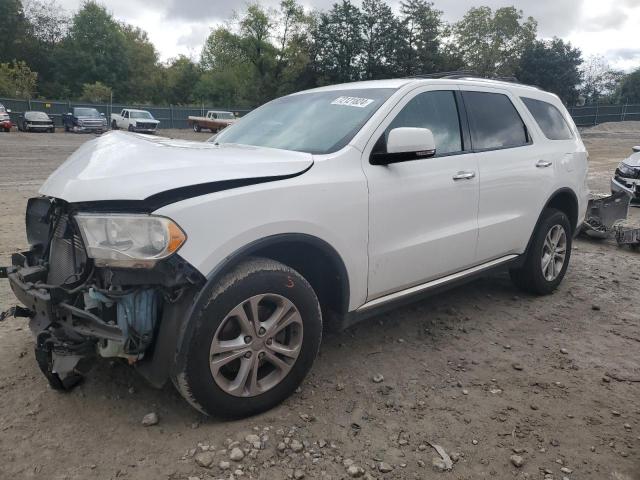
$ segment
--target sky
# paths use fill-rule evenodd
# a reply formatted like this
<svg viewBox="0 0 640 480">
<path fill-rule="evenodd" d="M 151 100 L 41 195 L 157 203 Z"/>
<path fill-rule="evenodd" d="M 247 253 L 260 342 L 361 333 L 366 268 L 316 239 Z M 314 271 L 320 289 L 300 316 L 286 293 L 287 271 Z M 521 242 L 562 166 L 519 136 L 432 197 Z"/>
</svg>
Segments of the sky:
<svg viewBox="0 0 640 480">
<path fill-rule="evenodd" d="M 584 56 L 603 55 L 613 67 L 627 71 L 640 67 L 640 0 L 432 0 L 437 8 L 443 11 L 445 20 L 452 22 L 458 21 L 470 7 L 486 5 L 495 8 L 512 5 L 523 11 L 525 16 L 533 16 L 538 22 L 538 36 L 545 38 L 557 36 L 569 41 L 582 50 Z M 246 1 L 214 0 L 99 0 L 116 18 L 146 30 L 163 60 L 167 60 L 183 53 L 197 61 L 203 43 L 211 29 L 231 17 L 234 11 L 243 9 Z M 301 4 L 309 8 L 328 9 L 336 0 L 300 0 Z M 83 0 L 57 0 L 68 13 L 72 13 L 78 9 Z M 261 0 L 263 6 L 277 6 L 280 0 Z M 401 0 L 387 0 L 389 4 L 397 10 Z"/>
</svg>

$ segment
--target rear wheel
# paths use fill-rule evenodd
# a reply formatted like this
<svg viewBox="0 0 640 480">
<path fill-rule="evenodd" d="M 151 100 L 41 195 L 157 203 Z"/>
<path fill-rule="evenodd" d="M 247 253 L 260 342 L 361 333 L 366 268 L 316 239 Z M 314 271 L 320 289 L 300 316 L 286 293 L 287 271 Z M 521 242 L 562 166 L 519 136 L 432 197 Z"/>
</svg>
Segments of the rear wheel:
<svg viewBox="0 0 640 480">
<path fill-rule="evenodd" d="M 556 289 L 563 279 L 569 264 L 572 242 L 572 231 L 570 221 L 565 213 L 556 209 L 546 209 L 532 239 L 531 244 L 524 263 L 521 267 L 511 270 L 510 275 L 515 285 L 527 292 L 539 295 L 550 294 Z"/>
<path fill-rule="evenodd" d="M 186 349 L 184 365 L 173 380 L 179 391 L 197 409 L 207 414 L 231 417 L 244 417 L 270 409 L 291 395 L 307 374 L 317 354 L 321 339 L 322 321 L 318 300 L 313 289 L 301 275 L 286 265 L 267 259 L 256 258 L 243 263 L 222 278 L 214 288 L 205 306 L 194 314 L 195 329 Z"/>
<path fill-rule="evenodd" d="M 194 132 L 200 132 L 201 130 L 201 126 L 200 128 L 199 124 L 195 123 L 194 122 L 193 127 Z"/>
</svg>

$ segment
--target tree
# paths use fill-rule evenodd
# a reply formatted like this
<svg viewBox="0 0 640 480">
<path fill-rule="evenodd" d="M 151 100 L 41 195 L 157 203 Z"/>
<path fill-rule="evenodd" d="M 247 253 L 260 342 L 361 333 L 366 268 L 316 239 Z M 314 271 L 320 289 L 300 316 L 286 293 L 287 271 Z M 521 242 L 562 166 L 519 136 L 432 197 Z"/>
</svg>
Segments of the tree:
<svg viewBox="0 0 640 480">
<path fill-rule="evenodd" d="M 334 4 L 329 12 L 320 14 L 319 23 L 315 33 L 316 57 L 316 65 L 324 81 L 334 83 L 355 81 L 361 78 L 361 58 L 363 50 L 362 25 L 362 16 L 360 10 L 349 0 L 342 0 L 342 2 Z"/>
<path fill-rule="evenodd" d="M 640 68 L 627 75 L 622 80 L 617 95 L 618 101 L 622 103 L 633 103 L 637 104 L 640 103 Z"/>
<path fill-rule="evenodd" d="M 94 103 L 106 103 L 110 101 L 112 93 L 112 89 L 98 81 L 92 84 L 84 84 L 82 90 L 82 95 L 80 96 L 80 100 L 89 102 Z"/>
<path fill-rule="evenodd" d="M 0 96 L 24 99 L 28 99 L 32 97 L 35 92 L 37 77 L 37 73 L 31 71 L 25 62 L 21 61 L 15 62 L 11 63 L 0 63 Z"/>
<path fill-rule="evenodd" d="M 590 56 L 584 64 L 582 71 L 583 79 L 583 83 L 580 89 L 580 93 L 584 98 L 586 103 L 593 104 L 612 101 L 615 93 L 624 75 L 623 72 L 612 69 L 604 57 L 600 56 Z"/>
<path fill-rule="evenodd" d="M 201 77 L 201 69 L 196 63 L 184 55 L 180 56 L 170 61 L 167 66 L 162 81 L 165 86 L 163 96 L 166 102 L 176 105 L 183 105 L 191 103 L 195 100 L 193 92 Z"/>
<path fill-rule="evenodd" d="M 158 54 L 154 46 L 149 40 L 147 33 L 139 28 L 121 23 L 120 27 L 125 39 L 123 55 L 126 61 L 127 74 L 117 81 L 119 94 L 118 101 L 135 101 L 139 103 L 146 103 L 154 100 L 159 101 L 164 101 L 161 93 L 162 87 L 160 83 L 161 77 L 159 71 Z"/>
<path fill-rule="evenodd" d="M 383 0 L 363 0 L 361 12 L 363 43 L 362 74 L 365 79 L 378 79 L 392 76 L 398 69 L 399 54 L 401 34 L 401 25 L 391 9 Z"/>
<path fill-rule="evenodd" d="M 523 53 L 516 71 L 517 78 L 522 82 L 537 86 L 558 95 L 565 104 L 574 105 L 578 99 L 578 87 L 582 81 L 580 67 L 582 59 L 580 50 L 558 38 L 548 41 L 536 41 L 527 47 Z"/>
<path fill-rule="evenodd" d="M 0 37 L 2 44 L 0 51 L 0 62 L 11 62 L 17 59 L 21 59 L 21 53 L 25 46 L 25 42 L 29 33 L 28 28 L 28 23 L 25 16 L 22 4 L 19 0 L 0 0 Z"/>
<path fill-rule="evenodd" d="M 490 7 L 478 7 L 469 9 L 462 20 L 455 24 L 453 32 L 457 46 L 466 66 L 481 75 L 494 76 L 512 76 L 516 70 L 522 53 L 532 44 L 536 37 L 537 23 L 532 17 L 523 18 L 523 13 L 513 7 L 498 8 L 494 13 Z"/>
<path fill-rule="evenodd" d="M 400 49 L 399 70 L 402 74 L 411 75 L 432 73 L 441 70 L 443 59 L 440 51 L 441 45 L 441 36 L 445 27 L 441 17 L 443 12 L 434 8 L 434 4 L 424 0 L 404 0 L 400 6 L 402 30 L 399 37 L 404 40 Z"/>
<path fill-rule="evenodd" d="M 61 44 L 58 60 L 58 77 L 73 91 L 78 92 L 82 90 L 82 85 L 99 81 L 114 88 L 114 96 L 119 96 L 123 90 L 122 83 L 128 72 L 126 37 L 119 25 L 107 11 L 104 7 L 99 5 L 93 1 L 87 1 L 73 17 L 69 33 Z"/>
</svg>

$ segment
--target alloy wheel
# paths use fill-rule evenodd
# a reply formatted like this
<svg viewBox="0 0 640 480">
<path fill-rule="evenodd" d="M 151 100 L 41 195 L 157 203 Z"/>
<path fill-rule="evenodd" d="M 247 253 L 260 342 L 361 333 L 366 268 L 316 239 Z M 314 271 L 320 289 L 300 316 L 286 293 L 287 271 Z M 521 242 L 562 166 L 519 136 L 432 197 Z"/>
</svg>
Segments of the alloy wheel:
<svg viewBox="0 0 640 480">
<path fill-rule="evenodd" d="M 567 236 L 563 225 L 553 225 L 546 235 L 542 250 L 541 265 L 543 275 L 546 280 L 550 282 L 554 281 L 559 275 L 565 263 L 567 251 Z"/>
<path fill-rule="evenodd" d="M 210 349 L 210 370 L 216 384 L 228 394 L 240 397 L 253 397 L 271 390 L 285 378 L 295 363 L 302 347 L 303 333 L 303 322 L 299 311 L 291 301 L 281 295 L 273 294 L 261 294 L 249 298 L 239 304 L 227 314 L 215 332 Z"/>
</svg>

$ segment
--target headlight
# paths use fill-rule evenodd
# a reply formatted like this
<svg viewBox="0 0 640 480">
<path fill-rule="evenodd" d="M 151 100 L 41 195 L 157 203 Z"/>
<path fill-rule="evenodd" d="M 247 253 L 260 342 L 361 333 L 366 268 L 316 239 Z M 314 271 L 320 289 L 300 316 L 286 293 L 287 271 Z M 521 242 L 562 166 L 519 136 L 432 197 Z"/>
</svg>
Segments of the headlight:
<svg viewBox="0 0 640 480">
<path fill-rule="evenodd" d="M 627 176 L 634 177 L 637 173 L 636 168 L 626 165 L 623 161 L 618 167 L 618 171 L 622 174 Z"/>
<path fill-rule="evenodd" d="M 169 219 L 165 217 L 146 215 L 112 214 L 80 214 L 75 216 L 86 247 L 88 256 L 95 260 L 96 265 L 103 266 L 134 268 L 152 268 L 157 261 L 165 258 L 176 252 L 186 240 L 186 236 L 179 226 Z"/>
</svg>

